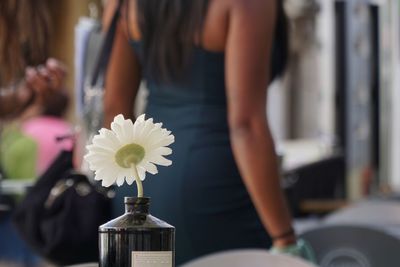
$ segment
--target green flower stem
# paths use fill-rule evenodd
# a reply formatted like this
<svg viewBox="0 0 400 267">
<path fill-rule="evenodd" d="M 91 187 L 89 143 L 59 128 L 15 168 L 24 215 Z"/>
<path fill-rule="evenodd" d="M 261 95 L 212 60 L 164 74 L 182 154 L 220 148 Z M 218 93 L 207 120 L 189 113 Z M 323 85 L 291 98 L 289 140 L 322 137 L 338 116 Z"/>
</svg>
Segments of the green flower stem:
<svg viewBox="0 0 400 267">
<path fill-rule="evenodd" d="M 132 165 L 132 170 L 133 170 L 136 182 L 137 188 L 138 197 L 143 197 L 143 187 L 142 182 L 139 176 L 136 165 Z"/>
</svg>

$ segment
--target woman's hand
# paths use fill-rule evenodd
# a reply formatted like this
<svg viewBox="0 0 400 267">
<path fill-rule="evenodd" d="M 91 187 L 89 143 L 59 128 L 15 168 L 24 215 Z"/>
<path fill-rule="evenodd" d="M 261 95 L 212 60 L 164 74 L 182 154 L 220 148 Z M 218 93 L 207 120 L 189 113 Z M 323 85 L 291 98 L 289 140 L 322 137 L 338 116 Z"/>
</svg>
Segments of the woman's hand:
<svg viewBox="0 0 400 267">
<path fill-rule="evenodd" d="M 46 68 L 49 80 L 49 84 L 51 88 L 59 90 L 64 88 L 65 84 L 64 85 L 65 81 L 66 74 L 67 74 L 65 65 L 63 64 L 59 61 L 53 58 L 49 58 L 46 63 Z"/>
<path fill-rule="evenodd" d="M 272 236 L 273 246 L 274 247 L 279 248 L 283 248 L 292 245 L 296 244 L 297 240 L 295 233 L 296 232 L 292 229 L 290 229 L 290 230 L 277 236 Z"/>
<path fill-rule="evenodd" d="M 47 95 L 64 89 L 65 80 L 66 74 L 66 69 L 64 65 L 58 61 L 52 58 L 47 60 L 46 65 L 40 65 L 36 68 L 28 67 L 25 74 L 26 87 L 30 88 L 34 92 L 35 96 L 35 103 L 41 104 L 45 100 Z"/>
<path fill-rule="evenodd" d="M 0 118 L 14 118 L 18 116 L 33 104 L 38 106 L 43 105 L 48 97 L 55 92 L 63 90 L 65 85 L 66 69 L 65 65 L 53 58 L 49 58 L 44 65 L 41 65 L 35 68 L 31 67 L 26 68 L 24 81 L 16 85 L 16 90 L 3 90 L 0 94 Z"/>
<path fill-rule="evenodd" d="M 270 251 L 273 254 L 285 254 L 302 258 L 308 261 L 313 263 L 317 263 L 315 255 L 313 250 L 309 244 L 304 240 L 303 239 L 299 239 L 293 244 L 288 245 L 283 247 L 277 246 L 273 246 Z"/>
</svg>

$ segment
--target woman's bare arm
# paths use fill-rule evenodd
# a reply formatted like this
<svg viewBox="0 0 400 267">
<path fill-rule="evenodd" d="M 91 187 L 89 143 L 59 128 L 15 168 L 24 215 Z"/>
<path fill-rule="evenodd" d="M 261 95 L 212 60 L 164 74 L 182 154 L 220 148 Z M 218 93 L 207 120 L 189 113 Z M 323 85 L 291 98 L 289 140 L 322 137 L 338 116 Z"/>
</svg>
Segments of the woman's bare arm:
<svg viewBox="0 0 400 267">
<path fill-rule="evenodd" d="M 266 89 L 269 82 L 270 64 L 270 54 L 276 15 L 276 2 L 269 0 L 238 0 L 232 2 L 229 12 L 229 24 L 228 37 L 226 45 L 226 75 L 229 123 L 233 152 L 245 184 L 254 204 L 263 223 L 271 236 L 278 236 L 291 229 L 291 218 L 280 186 L 276 155 L 272 138 L 267 121 L 266 110 Z M 275 246 L 281 247 L 295 242 L 294 235 L 273 242 Z"/>
<path fill-rule="evenodd" d="M 120 19 L 117 28 L 112 51 L 106 77 L 104 103 L 105 114 L 104 123 L 104 127 L 109 127 L 114 116 L 121 113 L 128 118 L 133 118 L 133 108 L 135 99 L 141 80 L 141 70 L 138 59 L 129 43 L 128 31 L 125 19 Z M 116 0 L 109 0 L 104 13 L 105 14 L 103 20 L 105 25 L 109 25 L 112 16 L 116 7 Z"/>
</svg>

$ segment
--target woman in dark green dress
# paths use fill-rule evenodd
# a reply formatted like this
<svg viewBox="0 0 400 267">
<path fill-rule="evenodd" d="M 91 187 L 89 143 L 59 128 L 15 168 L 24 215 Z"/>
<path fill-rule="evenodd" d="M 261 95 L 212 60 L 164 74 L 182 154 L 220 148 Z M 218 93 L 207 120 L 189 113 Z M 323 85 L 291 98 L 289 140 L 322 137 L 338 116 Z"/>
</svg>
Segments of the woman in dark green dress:
<svg viewBox="0 0 400 267">
<path fill-rule="evenodd" d="M 271 69 L 271 53 L 273 49 L 274 37 L 284 33 L 285 29 L 276 31 L 281 25 L 281 1 L 260 0 L 132 0 L 125 2 L 117 32 L 106 80 L 105 111 L 107 128 L 115 115 L 120 113 L 133 118 L 132 111 L 136 94 L 141 80 L 145 80 L 149 89 L 148 104 L 146 110 L 147 117 L 153 117 L 156 122 L 161 122 L 175 135 L 176 141 L 172 146 L 172 166 L 161 170 L 155 177 L 148 177 L 144 183 L 145 195 L 152 198 L 151 213 L 174 225 L 177 230 L 177 264 L 217 251 L 240 248 L 270 248 L 272 235 L 274 247 L 283 247 L 294 244 L 296 239 L 292 229 L 290 216 L 281 191 L 274 147 L 266 116 L 266 89 L 271 79 L 270 73 L 277 73 L 280 67 Z M 110 0 L 105 15 L 106 24 L 117 3 Z M 117 191 L 119 196 L 131 195 L 132 188 L 122 188 Z M 117 205 L 122 207 L 121 200 L 116 200 Z"/>
</svg>

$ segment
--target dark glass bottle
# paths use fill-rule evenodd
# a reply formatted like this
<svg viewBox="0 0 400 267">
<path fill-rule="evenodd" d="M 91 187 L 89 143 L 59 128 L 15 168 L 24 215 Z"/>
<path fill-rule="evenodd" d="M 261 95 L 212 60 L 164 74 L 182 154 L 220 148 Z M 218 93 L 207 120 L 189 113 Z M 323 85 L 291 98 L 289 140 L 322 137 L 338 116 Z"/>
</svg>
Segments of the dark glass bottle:
<svg viewBox="0 0 400 267">
<path fill-rule="evenodd" d="M 150 198 L 125 197 L 125 214 L 99 227 L 99 233 L 100 267 L 140 267 L 144 266 L 149 267 L 153 266 L 168 267 L 175 267 L 175 228 L 163 221 L 149 214 L 149 208 Z"/>
</svg>

